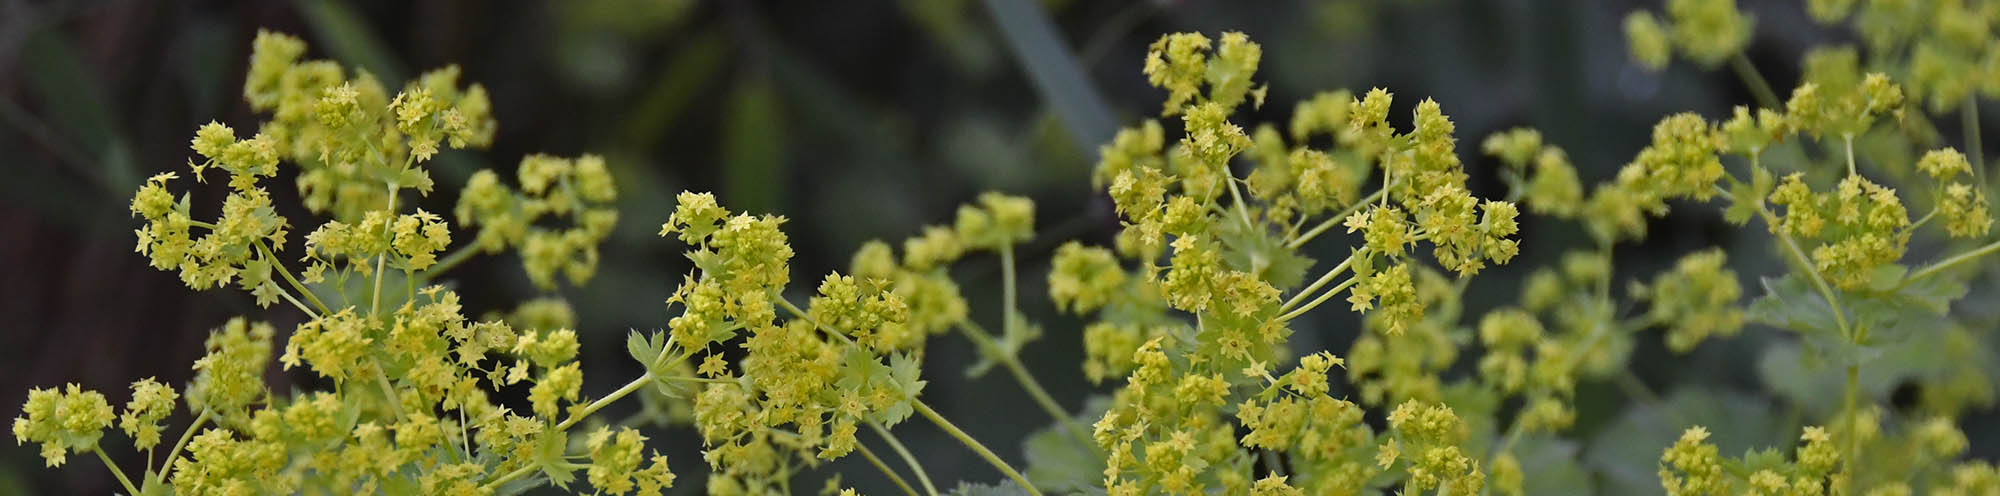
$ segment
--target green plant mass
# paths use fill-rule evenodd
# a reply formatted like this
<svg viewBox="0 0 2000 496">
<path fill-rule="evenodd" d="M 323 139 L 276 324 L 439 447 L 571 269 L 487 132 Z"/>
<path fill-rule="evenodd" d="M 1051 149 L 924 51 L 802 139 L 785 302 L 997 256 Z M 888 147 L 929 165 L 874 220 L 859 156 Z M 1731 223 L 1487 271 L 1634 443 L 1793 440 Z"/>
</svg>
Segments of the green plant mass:
<svg viewBox="0 0 2000 496">
<path fill-rule="evenodd" d="M 1115 215 L 1115 234 L 1092 240 L 1037 227 L 1051 217 L 1027 197 L 987 191 L 954 210 L 917 213 L 935 223 L 850 248 L 797 244 L 786 213 L 734 210 L 725 196 L 683 191 L 648 211 L 621 210 L 618 156 L 527 154 L 510 173 L 440 167 L 444 151 L 495 146 L 494 97 L 452 65 L 391 87 L 370 71 L 312 58 L 301 38 L 263 30 L 252 40 L 241 96 L 262 121 L 240 130 L 213 120 L 195 129 L 184 168 L 146 178 L 128 203 L 138 256 L 195 290 L 243 290 L 258 309 L 216 324 L 188 382 L 141 378 L 120 392 L 56 383 L 30 389 L 11 434 L 52 468 L 95 457 L 126 495 L 351 494 L 856 494 L 856 480 L 916 495 L 1508 495 L 1541 494 L 1810 495 L 2000 494 L 2000 471 L 1962 427 L 1995 404 L 1991 311 L 1970 311 L 1995 293 L 1992 178 L 1979 143 L 1977 107 L 2000 94 L 2000 5 L 1952 0 L 1804 1 L 1809 16 L 1857 43 L 1812 48 L 1789 94 L 1773 89 L 1745 53 L 1761 26 L 1731 0 L 1668 0 L 1660 11 L 1633 11 L 1620 25 L 1636 69 L 1730 70 L 1754 99 L 1724 113 L 1664 112 L 1615 171 L 1592 175 L 1548 134 L 1528 126 L 1469 137 L 1449 114 L 1453 104 L 1379 88 L 1326 89 L 1283 109 L 1261 74 L 1265 47 L 1242 32 L 1162 34 L 1141 53 L 1117 53 L 1163 104 L 1099 144 L 1087 183 Z M 543 292 L 587 286 L 612 268 L 601 254 L 621 222 L 661 223 L 652 245 L 685 258 L 689 271 L 646 276 L 670 282 L 670 293 L 617 295 L 660 316 L 653 329 L 622 332 L 625 356 L 590 354 L 578 311 L 558 296 L 510 303 L 463 302 L 451 272 L 482 256 L 518 258 L 518 275 Z M 1713 343 L 1755 338 L 1770 350 L 1752 359 L 1767 397 L 1690 384 L 1657 395 L 1631 366 L 1643 348 L 1677 359 Z M 1017 388 L 1040 430 L 1021 440 L 992 435 L 930 402 L 942 377 L 998 372 L 977 387 Z M 1712 212 L 1750 241 L 1751 249 L 1673 242 L 1669 210 Z M 794 260 L 827 253 L 847 267 L 794 280 Z M 1668 239 L 1679 259 L 1646 266 L 1624 251 Z M 966 481 L 942 478 L 935 449 L 977 461 Z M 1049 368 L 1037 350 L 1059 340 L 1081 350 L 1080 360 Z M 1593 394 L 1625 394 L 1643 408 L 1610 416 Z M 1026 305 L 1051 306 L 1071 321 L 1036 322 Z M 1963 114 L 1964 138 L 1949 137 L 1934 121 Z M 1047 385 L 1094 393 L 1073 409 Z M 282 388 L 266 380 L 278 373 L 304 377 Z M 914 431 L 943 442 L 910 443 Z"/>
</svg>

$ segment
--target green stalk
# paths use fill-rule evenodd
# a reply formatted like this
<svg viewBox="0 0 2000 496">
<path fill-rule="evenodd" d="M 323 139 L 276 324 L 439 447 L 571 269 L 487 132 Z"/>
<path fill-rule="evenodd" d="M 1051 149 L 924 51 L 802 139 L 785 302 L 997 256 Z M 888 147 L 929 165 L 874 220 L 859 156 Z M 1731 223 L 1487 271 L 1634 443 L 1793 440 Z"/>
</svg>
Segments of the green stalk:
<svg viewBox="0 0 2000 496">
<path fill-rule="evenodd" d="M 199 428 L 203 426 L 209 419 L 211 415 L 211 410 L 203 409 L 189 426 L 168 453 L 166 458 L 162 460 L 159 470 L 153 476 L 156 482 L 164 481 L 167 472 L 170 468 L 172 462 L 191 439 Z"/>
<path fill-rule="evenodd" d="M 573 411 L 569 418 L 556 425 L 557 430 L 565 430 L 579 422 L 584 418 L 602 408 L 638 390 L 653 379 L 651 372 L 647 372 L 612 393 L 589 404 L 579 411 Z"/>
<path fill-rule="evenodd" d="M 138 495 L 140 492 L 108 456 L 97 446 L 93 444 L 90 449 L 116 477 L 119 482 L 133 495 Z"/>
<path fill-rule="evenodd" d="M 1966 144 L 1972 159 L 1973 172 L 1976 178 L 1983 173 L 1984 161 L 1978 112 L 1978 103 L 1976 97 L 1968 97 L 1961 112 Z"/>
<path fill-rule="evenodd" d="M 1847 432 L 1846 433 L 1846 469 L 1851 479 L 1856 471 L 1858 458 L 1858 423 L 1859 365 L 1849 365 L 1846 370 L 1845 395 Z"/>
<path fill-rule="evenodd" d="M 908 483 L 905 479 L 891 469 L 876 455 L 864 444 L 857 442 L 855 447 L 859 453 L 901 489 L 902 489 L 907 496 L 916 496 L 919 494 Z"/>
<path fill-rule="evenodd" d="M 1243 199 L 1236 184 L 1236 180 L 1232 173 L 1225 180 L 1232 198 L 1234 208 L 1237 212 L 1241 221 L 1246 229 L 1254 229 L 1254 225 L 1251 220 Z M 1226 166 L 1224 171 L 1227 172 Z"/>
<path fill-rule="evenodd" d="M 2000 240 L 1965 252 L 1946 260 L 1929 265 L 1910 274 L 1902 283 L 1906 285 L 1914 281 L 1929 277 L 1955 265 L 1979 258 L 2000 249 Z"/>
<path fill-rule="evenodd" d="M 378 384 L 382 389 L 383 394 L 385 394 L 385 400 L 390 406 L 391 411 L 397 420 L 402 421 L 404 417 L 400 403 L 400 396 L 396 393 L 392 383 L 388 377 L 379 359 L 375 360 L 376 377 Z"/>
<path fill-rule="evenodd" d="M 256 246 L 265 256 L 273 261 L 273 268 L 292 286 L 302 294 L 319 309 L 321 313 L 332 313 L 329 307 L 287 269 L 278 260 L 271 249 L 267 246 L 263 240 L 256 240 Z"/>
<path fill-rule="evenodd" d="M 376 315 L 379 311 L 379 306 L 384 267 L 388 253 L 386 252 L 379 254 L 375 270 L 371 275 L 373 279 L 373 291 L 371 299 L 370 316 Z M 392 217 L 395 213 L 397 187 L 393 184 L 388 184 L 387 210 Z M 385 224 L 384 230 L 388 229 Z"/>
<path fill-rule="evenodd" d="M 914 398 L 909 399 L 917 411 L 922 415 L 978 454 L 990 464 L 1017 483 L 1029 494 L 1033 496 L 1042 496 L 1038 489 L 1024 476 L 975 439 L 944 418 L 926 404 Z"/>
<path fill-rule="evenodd" d="M 427 283 L 432 279 L 432 275 L 447 271 L 461 264 L 480 252 L 477 243 L 466 243 L 452 250 L 423 272 L 423 278 Z"/>
<path fill-rule="evenodd" d="M 928 495 L 937 496 L 938 493 L 923 467 L 905 446 L 886 428 L 871 420 L 865 423 L 876 433 L 898 454 L 915 474 Z"/>
<path fill-rule="evenodd" d="M 1310 302 L 1278 317 L 1277 320 L 1282 321 L 1287 321 L 1298 317 L 1315 308 L 1339 293 L 1355 284 L 1359 281 L 1360 277 L 1350 277 L 1349 279 L 1322 293 L 1316 298 Z"/>
<path fill-rule="evenodd" d="M 496 492 L 500 485 L 504 484 L 520 477 L 525 476 L 535 471 L 538 467 L 532 464 L 528 464 L 507 473 L 483 485 L 482 489 L 488 493 Z"/>
<path fill-rule="evenodd" d="M 1314 227 L 1286 244 L 1286 249 L 1297 249 L 1332 227 L 1341 223 L 1349 215 L 1385 195 L 1388 188 L 1395 184 L 1388 184 L 1383 188 L 1357 201 L 1344 210 L 1333 215 Z"/>
<path fill-rule="evenodd" d="M 1750 89 L 1755 97 L 1763 107 L 1781 111 L 1783 107 L 1772 88 L 1748 59 L 1740 52 L 1732 57 L 1730 61 L 1731 67 Z"/>
<path fill-rule="evenodd" d="M 1003 352 L 988 334 L 975 323 L 965 320 L 958 325 L 959 329 L 984 352 L 991 356 L 1005 368 L 1031 397 L 1040 406 L 1059 423 L 1064 425 L 1071 435 L 1088 444 L 1093 439 L 1084 428 L 1067 412 L 1053 398 L 1019 360 L 1017 356 Z"/>
<path fill-rule="evenodd" d="M 1350 255 L 1347 259 L 1328 271 L 1305 288 L 1301 290 L 1281 305 L 1278 310 L 1282 312 L 1287 311 L 1304 300 L 1306 296 L 1311 294 L 1333 280 L 1338 275 L 1346 271 L 1354 259 L 1354 255 Z"/>
<path fill-rule="evenodd" d="M 1845 150 L 1846 163 L 1849 177 L 1857 174 L 1857 170 L 1853 150 L 1853 138 L 1852 134 L 1843 134 L 1843 139 Z"/>
<path fill-rule="evenodd" d="M 1010 334 L 1018 328 L 1016 274 L 1015 263 L 1012 244 L 1001 244 L 999 252 L 1002 265 L 1003 297 L 1003 335 Z"/>
</svg>

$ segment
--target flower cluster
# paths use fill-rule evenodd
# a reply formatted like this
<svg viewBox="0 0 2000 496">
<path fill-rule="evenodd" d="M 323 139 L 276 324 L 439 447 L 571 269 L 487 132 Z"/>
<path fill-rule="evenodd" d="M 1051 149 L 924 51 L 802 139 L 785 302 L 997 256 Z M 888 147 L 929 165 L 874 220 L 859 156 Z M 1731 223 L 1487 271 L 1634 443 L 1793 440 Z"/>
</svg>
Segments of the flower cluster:
<svg viewBox="0 0 2000 496">
<path fill-rule="evenodd" d="M 1884 68 L 1911 85 L 1912 93 L 1926 101 L 1931 112 L 1938 113 L 1960 106 L 1976 96 L 1991 98 L 2000 94 L 2000 59 L 1989 49 L 2000 37 L 2000 26 L 1994 22 L 2000 14 L 1975 2 L 1944 1 L 1894 2 L 1889 3 L 1824 0 L 1806 1 L 1814 19 L 1825 24 L 1851 23 L 1871 59 L 1868 66 Z"/>
<path fill-rule="evenodd" d="M 1737 9 L 1735 0 L 1668 0 L 1665 23 L 1647 11 L 1636 11 L 1626 17 L 1624 29 L 1634 59 L 1650 69 L 1658 70 L 1666 66 L 1675 52 L 1682 53 L 1690 60 L 1705 68 L 1714 68 L 1740 54 L 1749 41 L 1755 21 Z"/>
<path fill-rule="evenodd" d="M 1671 271 L 1657 276 L 1651 284 L 1635 287 L 1634 294 L 1651 300 L 1652 306 L 1646 318 L 1668 326 L 1667 346 L 1675 352 L 1686 353 L 1711 335 L 1725 337 L 1737 334 L 1744 322 L 1744 314 L 1738 303 L 1743 294 L 1735 272 L 1725 267 L 1726 256 L 1721 250 L 1711 250 L 1684 256 Z"/>
<path fill-rule="evenodd" d="M 309 210 L 349 222 L 358 221 L 366 212 L 380 208 L 393 193 L 384 183 L 430 192 L 433 182 L 427 171 L 414 166 L 432 159 L 442 145 L 458 148 L 489 146 L 497 127 L 485 89 L 476 84 L 461 88 L 458 82 L 459 70 L 455 65 L 427 73 L 392 95 L 374 76 L 362 71 L 350 77 L 338 64 L 328 60 L 302 60 L 307 47 L 300 39 L 265 30 L 255 38 L 243 92 L 252 110 L 272 113 L 259 132 L 270 137 L 274 154 L 299 164 L 300 172 L 297 182 L 303 203 Z"/>
<path fill-rule="evenodd" d="M 480 227 L 473 246 L 486 253 L 496 253 L 512 248 L 520 250 L 524 269 L 534 283 L 545 289 L 553 289 L 558 271 L 573 284 L 581 285 L 594 275 L 599 257 L 597 248 L 612 232 L 619 216 L 613 206 L 617 196 L 614 181 L 603 159 L 594 155 L 585 155 L 574 160 L 542 155 L 532 155 L 523 159 L 518 168 L 519 192 L 503 184 L 491 170 L 481 170 L 469 179 L 454 210 L 455 217 L 461 225 Z M 544 218 L 568 218 L 572 224 L 566 229 L 544 228 Z"/>
<path fill-rule="evenodd" d="M 1489 136 L 1481 146 L 1485 153 L 1500 159 L 1507 167 L 1502 174 L 1513 190 L 1521 191 L 1530 213 L 1568 219 L 1575 215 L 1583 201 L 1583 191 L 1575 169 L 1562 149 L 1544 142 L 1539 132 L 1530 128 L 1516 128 Z"/>
<path fill-rule="evenodd" d="M 1466 454 L 1463 446 L 1468 436 L 1466 425 L 1447 406 L 1434 404 L 1426 405 L 1413 400 L 1402 404 L 1389 414 L 1388 421 L 1393 438 L 1377 460 L 1385 469 L 1400 461 L 1408 466 L 1410 478 L 1407 488 L 1419 492 L 1433 488 L 1452 494 L 1476 494 L 1482 491 L 1485 479 L 1478 462 Z"/>
</svg>

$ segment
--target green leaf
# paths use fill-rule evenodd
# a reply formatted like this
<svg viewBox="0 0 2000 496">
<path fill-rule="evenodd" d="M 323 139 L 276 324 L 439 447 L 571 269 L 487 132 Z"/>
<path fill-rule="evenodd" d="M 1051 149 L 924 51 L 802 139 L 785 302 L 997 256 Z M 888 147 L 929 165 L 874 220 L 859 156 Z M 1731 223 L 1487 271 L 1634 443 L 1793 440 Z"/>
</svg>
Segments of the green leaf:
<svg viewBox="0 0 2000 496">
<path fill-rule="evenodd" d="M 1900 287 L 1909 268 L 1899 264 L 1890 264 L 1879 266 L 1872 270 L 1870 274 L 1869 288 L 1875 291 L 1893 291 Z"/>
<path fill-rule="evenodd" d="M 1296 251 L 1286 247 L 1283 240 L 1264 229 L 1245 230 L 1233 210 L 1218 223 L 1219 238 L 1225 246 L 1224 260 L 1231 269 L 1247 272 L 1255 275 L 1277 288 L 1296 288 L 1304 282 L 1308 271 L 1312 268 L 1314 260 L 1300 255 Z"/>
<path fill-rule="evenodd" d="M 405 81 L 406 74 L 386 44 L 368 28 L 367 23 L 349 3 L 324 0 L 303 2 L 299 4 L 307 22 L 319 39 L 319 45 L 324 47 L 335 59 L 369 72 L 386 83 Z"/>
<path fill-rule="evenodd" d="M 740 84 L 728 102 L 722 125 L 722 161 L 725 166 L 721 194 L 732 207 L 751 212 L 783 210 L 779 203 L 783 197 L 786 129 L 777 95 L 763 78 L 753 78 Z"/>
<path fill-rule="evenodd" d="M 1775 280 L 1768 278 L 1761 280 L 1766 292 L 1747 307 L 1745 316 L 1750 321 L 1793 331 L 1803 334 L 1826 334 L 1838 336 L 1840 332 L 1831 310 L 1825 299 L 1815 292 L 1807 281 L 1795 274 L 1789 274 Z"/>
<path fill-rule="evenodd" d="M 898 353 L 890 357 L 890 380 L 895 390 L 902 394 L 903 399 L 883 412 L 885 425 L 894 425 L 909 417 L 913 412 L 912 404 L 928 382 L 920 379 L 920 363 L 908 355 Z"/>
<path fill-rule="evenodd" d="M 1699 389 L 1680 389 L 1669 394 L 1656 405 L 1635 404 L 1629 407 L 1603 428 L 1589 443 L 1582 458 L 1603 484 L 1602 494 L 1657 494 L 1660 487 L 1656 470 L 1661 454 L 1678 439 L 1686 428 L 1699 425 L 1714 433 L 1710 438 L 1723 454 L 1742 452 L 1752 447 L 1789 443 L 1796 435 L 1795 427 L 1775 416 L 1767 399 L 1745 393 Z"/>
<path fill-rule="evenodd" d="M 1025 496 L 1029 493 L 1011 480 L 1003 480 L 994 484 L 961 482 L 958 487 L 945 493 L 948 496 Z"/>
<path fill-rule="evenodd" d="M 1520 438 L 1511 448 L 1525 476 L 1522 487 L 1524 494 L 1542 495 L 1597 494 L 1596 486 L 1591 476 L 1577 456 L 1581 449 L 1575 442 L 1539 435 Z"/>
<path fill-rule="evenodd" d="M 1837 413 L 1842 406 L 1845 383 L 1844 368 L 1826 358 L 1807 353 L 1798 344 L 1780 343 L 1765 349 L 1757 364 L 1757 372 L 1765 387 L 1805 412 L 1808 418 L 1820 418 Z M 1859 390 L 1867 397 L 1882 400 L 1888 398 L 1897 386 L 1910 380 L 1925 378 L 1939 378 L 1949 374 L 1956 363 L 1938 359 L 1938 351 L 1951 345 L 1945 332 L 1915 334 L 1909 339 L 1882 347 L 1860 376 Z"/>
<path fill-rule="evenodd" d="M 575 480 L 575 476 L 564 459 L 564 453 L 567 447 L 567 434 L 562 431 L 551 430 L 544 433 L 538 440 L 535 452 L 535 462 L 540 468 L 542 473 L 549 478 L 550 482 L 557 487 L 566 489 L 567 484 Z"/>
<path fill-rule="evenodd" d="M 1773 177 L 1768 170 L 1762 167 L 1754 167 L 1752 183 L 1739 183 L 1732 185 L 1730 190 L 1731 204 L 1724 212 L 1725 220 L 1739 226 L 1746 224 L 1750 218 L 1756 215 L 1763 205 L 1763 199 L 1769 195 L 1774 185 Z"/>
<path fill-rule="evenodd" d="M 660 350 L 654 347 L 648 338 L 638 331 L 630 331 L 626 341 L 626 350 L 632 358 L 650 371 L 655 368 L 654 359 L 658 357 Z"/>
<path fill-rule="evenodd" d="M 1042 491 L 1068 493 L 1079 492 L 1101 494 L 1105 457 L 1098 452 L 1093 440 L 1076 439 L 1060 421 L 1039 429 L 1023 441 L 1023 452 L 1027 461 L 1026 476 Z M 1083 411 L 1075 419 L 1085 425 L 1093 424 L 1110 406 L 1110 399 L 1104 396 L 1093 396 L 1086 400 Z"/>
</svg>

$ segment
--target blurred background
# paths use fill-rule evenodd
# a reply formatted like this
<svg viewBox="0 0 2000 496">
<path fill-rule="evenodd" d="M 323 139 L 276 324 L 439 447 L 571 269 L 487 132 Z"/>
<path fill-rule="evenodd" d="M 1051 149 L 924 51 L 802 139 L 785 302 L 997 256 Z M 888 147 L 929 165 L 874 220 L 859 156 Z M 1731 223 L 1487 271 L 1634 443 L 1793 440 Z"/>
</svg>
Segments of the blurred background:
<svg viewBox="0 0 2000 496">
<path fill-rule="evenodd" d="M 1063 405 L 1074 410 L 1100 388 L 1082 378 L 1079 322 L 1055 314 L 1042 290 L 1048 255 L 1064 239 L 1106 244 L 1119 227 L 1108 200 L 1088 182 L 1097 148 L 1119 128 L 1156 116 L 1163 93 L 1148 86 L 1139 70 L 1147 45 L 1164 33 L 1244 31 L 1265 48 L 1258 79 L 1271 83 L 1268 104 L 1236 121 L 1285 123 L 1294 103 L 1324 90 L 1386 87 L 1398 95 L 1391 121 L 1405 127 L 1414 103 L 1433 96 L 1454 121 L 1476 195 L 1503 195 L 1493 160 L 1478 154 L 1478 141 L 1493 132 L 1528 124 L 1568 151 L 1586 183 L 1605 179 L 1647 143 L 1651 124 L 1669 113 L 1690 109 L 1716 119 L 1752 97 L 1733 74 L 1677 64 L 1661 74 L 1643 71 L 1628 58 L 1620 26 L 1624 13 L 1660 2 L 1585 0 L 1340 0 L 1255 2 L 1014 0 L 750 1 L 655 0 L 340 2 L 0 1 L 0 418 L 15 418 L 26 389 L 77 382 L 122 404 L 135 377 L 184 384 L 208 330 L 241 313 L 269 320 L 285 331 L 302 318 L 288 307 L 257 308 L 241 290 L 193 292 L 134 253 L 129 194 L 150 174 L 184 168 L 193 130 L 212 119 L 246 130 L 260 121 L 240 98 L 250 41 L 259 28 L 292 33 L 309 42 L 308 56 L 370 71 L 390 86 L 432 68 L 455 63 L 491 93 L 500 131 L 490 151 L 447 151 L 433 164 L 439 192 L 421 201 L 430 211 L 446 211 L 472 170 L 494 167 L 506 177 L 527 153 L 604 154 L 619 180 L 621 221 L 591 285 L 559 291 L 574 304 L 585 343 L 587 393 L 601 395 L 638 371 L 619 349 L 627 329 L 660 329 L 671 315 L 663 302 L 689 268 L 677 243 L 654 236 L 679 190 L 713 191 L 731 209 L 782 214 L 795 249 L 793 292 L 806 291 L 868 239 L 901 240 L 928 224 L 950 222 L 954 208 L 988 189 L 1031 196 L 1038 204 L 1038 239 L 1023 252 L 1023 309 L 1047 331 L 1023 356 Z M 1753 328 L 1742 337 L 1677 357 L 1643 334 L 1632 364 L 1639 379 L 1664 394 L 1691 387 L 1739 415 L 1780 417 L 1789 407 L 1764 393 L 1754 363 L 1777 333 Z M 963 338 L 932 341 L 925 398 L 1010 460 L 1021 461 L 1020 439 L 1049 421 L 1003 373 L 969 380 L 957 372 L 974 354 Z M 1616 254 L 1620 281 L 1649 276 L 1683 254 L 1708 246 L 1728 246 L 1749 295 L 1759 294 L 1759 267 L 1779 267 L 1757 235 L 1738 241 L 1716 208 L 1689 207 L 1654 222 L 1652 239 Z M 1749 56 L 1782 93 L 1796 81 L 1804 48 L 1848 35 L 1813 25 L 1796 2 L 1746 2 L 1759 21 Z M 116 487 L 94 460 L 44 470 L 33 446 L 0 445 L 0 494 L 104 494 Z M 1521 275 L 1589 242 L 1574 226 L 1526 220 L 1522 258 L 1481 276 L 1468 295 L 1470 312 L 1511 301 Z M 456 272 L 468 315 L 505 311 L 538 293 L 512 256 L 476 258 Z M 1605 429 L 1658 429 L 1667 441 L 1680 430 L 1656 412 L 1634 411 L 1626 390 L 1588 383 L 1581 388 L 1575 440 Z M 999 476 L 935 428 L 913 423 L 899 430 L 939 480 L 999 480 Z M 956 271 L 976 318 L 997 327 L 997 262 L 974 255 Z M 699 437 L 689 429 L 648 432 L 682 476 L 681 494 L 701 492 Z M 1664 442 L 1636 442 L 1635 473 L 1593 472 L 1604 490 L 1658 491 L 1651 469 Z M 1344 350 L 1357 324 L 1338 314 L 1300 324 L 1297 348 Z M 795 487 L 815 488 L 836 470 L 866 493 L 888 493 L 892 488 L 857 460 L 803 474 Z M 1990 456 L 1999 439 L 1979 416 L 1967 423 L 1976 455 Z M 1766 439 L 1720 438 L 1726 454 L 1790 437 L 1777 429 Z M 313 380 L 308 371 L 273 371 L 269 377 L 277 391 Z M 1618 448 L 1585 445 L 1578 458 L 1616 458 Z M 279 205 L 296 205 L 291 188 L 274 186 Z M 292 211 L 296 229 L 318 224 Z M 1323 259 L 1346 248 L 1322 242 Z"/>
</svg>

